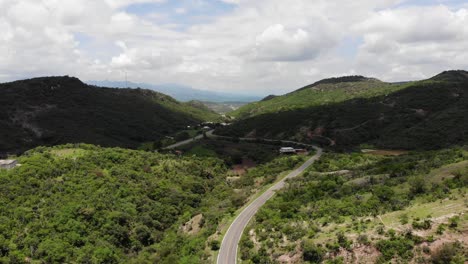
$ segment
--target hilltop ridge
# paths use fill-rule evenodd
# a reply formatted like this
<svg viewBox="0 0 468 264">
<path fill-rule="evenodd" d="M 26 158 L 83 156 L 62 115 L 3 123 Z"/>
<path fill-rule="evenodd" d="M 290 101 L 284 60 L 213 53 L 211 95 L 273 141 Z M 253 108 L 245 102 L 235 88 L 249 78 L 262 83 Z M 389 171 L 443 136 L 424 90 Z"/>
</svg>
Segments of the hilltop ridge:
<svg viewBox="0 0 468 264">
<path fill-rule="evenodd" d="M 310 85 L 308 85 L 304 87 L 294 91 L 292 92 L 296 92 L 305 89 L 315 87 L 321 84 L 331 84 L 344 83 L 355 82 L 376 81 L 381 82 L 381 81 L 375 78 L 363 77 L 365 76 L 359 75 L 353 75 L 349 76 L 345 76 L 337 77 L 326 78 L 318 81 Z"/>
<path fill-rule="evenodd" d="M 395 85 L 383 82 L 377 79 L 358 75 L 354 76 L 349 76 L 329 78 L 318 81 L 310 85 L 305 86 L 294 91 L 280 96 L 267 96 L 261 101 L 248 104 L 228 114 L 236 118 L 242 119 L 269 113 L 277 113 L 295 109 L 300 109 L 327 104 L 340 102 L 355 98 L 370 97 L 389 93 L 398 89 L 404 85 Z"/>
<path fill-rule="evenodd" d="M 467 81 L 468 79 L 468 71 L 462 70 L 448 70 L 450 71 L 445 71 L 431 78 L 431 80 L 442 81 L 462 82 Z"/>
<path fill-rule="evenodd" d="M 87 85 L 75 77 L 63 76 L 61 77 L 42 77 L 0 84 L 0 91 L 2 95 L 0 99 L 0 152 L 14 152 L 28 149 L 40 145 L 54 145 L 64 143 L 89 143 L 108 146 L 136 147 L 144 141 L 155 141 L 171 133 L 200 122 L 215 119 L 219 117 L 216 113 L 185 103 L 181 103 L 167 95 L 146 89 L 128 89 L 106 88 Z"/>
<path fill-rule="evenodd" d="M 468 142 L 468 73 L 464 71 L 447 71 L 425 80 L 396 85 L 387 84 L 364 86 L 362 82 L 357 83 L 353 82 L 339 83 L 342 87 L 335 90 L 316 90 L 318 86 L 330 84 L 321 84 L 313 89 L 303 90 L 267 101 L 244 106 L 243 111 L 237 113 L 241 120 L 232 126 L 222 129 L 217 132 L 224 135 L 247 136 L 288 139 L 306 142 L 320 142 L 324 144 L 332 144 L 339 148 L 348 148 L 366 144 L 383 148 L 404 149 L 436 149 Z M 378 81 L 364 81 L 374 84 Z"/>
</svg>

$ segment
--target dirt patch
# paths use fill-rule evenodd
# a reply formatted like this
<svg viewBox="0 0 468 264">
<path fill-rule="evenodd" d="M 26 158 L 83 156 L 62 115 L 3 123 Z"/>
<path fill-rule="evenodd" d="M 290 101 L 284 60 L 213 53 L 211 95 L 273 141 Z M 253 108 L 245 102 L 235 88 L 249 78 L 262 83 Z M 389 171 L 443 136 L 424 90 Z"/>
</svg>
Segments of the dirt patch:
<svg viewBox="0 0 468 264">
<path fill-rule="evenodd" d="M 340 170 L 340 171 L 324 172 L 319 174 L 322 175 L 345 175 L 351 173 L 351 171 L 349 170 Z"/>
<path fill-rule="evenodd" d="M 359 246 L 355 246 L 351 251 L 341 248 L 339 252 L 334 256 L 328 256 L 332 258 L 341 257 L 344 259 L 344 263 L 364 264 L 367 263 L 376 263 L 377 260 L 380 255 L 380 252 L 374 247 L 372 246 L 360 245 Z"/>
<path fill-rule="evenodd" d="M 198 233 L 199 232 L 201 228 L 201 224 L 203 219 L 203 215 L 201 214 L 199 214 L 195 216 L 182 226 L 181 229 L 184 233 L 186 233 L 190 235 L 194 235 Z"/>
<path fill-rule="evenodd" d="M 468 229 L 460 232 L 446 232 L 435 240 L 434 242 L 424 242 L 420 245 L 416 247 L 414 251 L 416 257 L 409 263 L 422 263 L 420 261 L 418 262 L 418 257 L 428 261 L 424 263 L 429 263 L 430 253 L 438 251 L 444 245 L 449 243 L 453 243 L 457 241 L 464 245 L 468 245 Z M 423 253 L 423 248 L 429 248 L 429 253 Z"/>
<path fill-rule="evenodd" d="M 227 177 L 226 180 L 231 183 L 239 180 L 241 177 L 236 176 L 234 177 Z"/>
<path fill-rule="evenodd" d="M 285 253 L 277 257 L 276 260 L 278 263 L 285 264 L 296 264 L 303 263 L 303 261 L 302 259 L 303 253 L 301 249 L 300 243 L 296 243 L 296 246 L 294 251 L 292 252 Z"/>
<path fill-rule="evenodd" d="M 258 241 L 256 234 L 254 229 L 250 229 L 252 230 L 249 230 L 249 235 L 250 239 L 253 243 L 255 248 L 257 249 L 255 250 L 259 250 L 261 246 L 261 243 L 259 242 Z"/>
<path fill-rule="evenodd" d="M 301 254 L 295 253 L 297 254 L 290 255 L 292 254 L 286 254 L 282 255 L 277 258 L 277 261 L 282 264 L 291 264 L 302 263 L 301 258 Z"/>
<path fill-rule="evenodd" d="M 252 160 L 244 157 L 241 164 L 233 165 L 232 170 L 231 169 L 232 174 L 240 176 L 245 174 L 246 173 L 248 169 L 256 167 L 257 164 Z"/>
</svg>

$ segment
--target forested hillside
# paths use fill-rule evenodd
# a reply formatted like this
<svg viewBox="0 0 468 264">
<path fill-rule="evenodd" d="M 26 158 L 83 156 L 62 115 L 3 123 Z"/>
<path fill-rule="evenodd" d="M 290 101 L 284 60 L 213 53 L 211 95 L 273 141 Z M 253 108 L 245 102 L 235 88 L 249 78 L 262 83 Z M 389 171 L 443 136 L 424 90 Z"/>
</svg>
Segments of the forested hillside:
<svg viewBox="0 0 468 264">
<path fill-rule="evenodd" d="M 466 148 L 453 148 L 438 151 L 414 152 L 399 156 L 384 156 L 359 153 L 345 154 L 327 153 L 302 176 L 288 181 L 287 187 L 281 191 L 260 210 L 245 232 L 240 244 L 240 257 L 247 263 L 442 263 L 464 264 L 468 259 L 467 237 L 468 227 L 467 191 L 468 185 L 468 153 Z"/>
<path fill-rule="evenodd" d="M 227 114 L 238 119 L 242 119 L 269 113 L 276 113 L 307 108 L 315 106 L 326 105 L 333 103 L 341 102 L 355 98 L 364 98 L 387 94 L 393 91 L 405 88 L 405 85 L 395 85 L 372 78 L 368 78 L 361 76 L 348 76 L 344 77 L 325 79 L 282 96 L 277 96 L 271 95 L 258 102 L 248 104 Z"/>
<path fill-rule="evenodd" d="M 219 226 L 224 217 L 228 218 L 264 185 L 275 181 L 279 174 L 292 168 L 303 161 L 303 157 L 293 156 L 279 157 L 248 171 L 239 181 L 227 182 L 228 170 L 224 161 L 214 158 L 184 157 L 117 148 L 106 148 L 82 144 L 68 144 L 54 147 L 41 147 L 28 151 L 18 159 L 23 166 L 7 171 L 0 168 L 0 263 L 168 263 L 204 264 L 212 261 L 212 255 L 219 246 Z"/>
<path fill-rule="evenodd" d="M 292 139 L 305 142 L 320 142 L 326 145 L 331 144 L 339 148 L 347 148 L 364 144 L 387 148 L 419 149 L 433 149 L 456 145 L 460 145 L 468 142 L 468 73 L 464 71 L 448 71 L 440 74 L 428 80 L 407 84 L 396 91 L 370 97 L 358 98 L 316 106 L 259 115 L 239 121 L 232 126 L 217 130 L 217 133 L 224 135 Z M 307 92 L 306 88 L 299 92 Z M 278 99 L 274 98 L 265 103 Z"/>
<path fill-rule="evenodd" d="M 141 142 L 158 140 L 164 136 L 199 122 L 219 118 L 216 113 L 184 103 L 178 102 L 174 99 L 163 94 L 148 90 L 136 89 L 120 89 L 102 88 L 86 85 L 76 78 L 66 77 L 46 77 L 0 84 L 0 152 L 12 152 L 24 150 L 40 145 L 48 145 L 81 142 L 110 146 L 137 147 Z"/>
</svg>

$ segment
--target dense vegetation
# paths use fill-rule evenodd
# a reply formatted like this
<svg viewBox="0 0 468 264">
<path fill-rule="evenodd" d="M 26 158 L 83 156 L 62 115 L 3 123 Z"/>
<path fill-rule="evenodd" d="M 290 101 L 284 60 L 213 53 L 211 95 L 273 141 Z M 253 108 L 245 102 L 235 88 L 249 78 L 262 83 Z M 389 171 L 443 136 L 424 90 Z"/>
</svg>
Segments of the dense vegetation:
<svg viewBox="0 0 468 264">
<path fill-rule="evenodd" d="M 199 157 L 216 157 L 225 161 L 228 166 L 242 163 L 242 159 L 248 159 L 257 164 L 265 163 L 271 161 L 279 155 L 278 149 L 279 147 L 274 145 L 249 142 L 245 142 L 237 140 L 207 139 L 187 145 L 177 148 L 184 151 L 184 155 L 189 156 L 195 155 Z"/>
<path fill-rule="evenodd" d="M 260 115 L 242 120 L 229 127 L 217 130 L 217 134 L 236 136 L 250 136 L 287 139 L 306 142 L 321 142 L 325 144 L 334 143 L 337 148 L 347 148 L 360 145 L 364 143 L 386 148 L 421 149 L 434 149 L 467 143 L 468 137 L 468 73 L 463 71 L 452 71 L 443 73 L 429 80 L 407 84 L 403 89 L 389 93 L 393 86 L 385 91 L 389 94 L 370 97 L 358 93 L 359 98 L 317 106 Z M 284 104 L 284 108 L 302 100 L 309 102 L 316 100 L 325 104 L 327 100 L 321 96 L 329 97 L 331 101 L 341 97 L 330 96 L 329 92 L 316 92 L 310 92 L 313 99 L 308 99 L 305 95 L 293 100 L 291 104 Z M 292 94 L 273 99 L 262 103 L 275 102 L 275 100 L 285 100 L 296 95 Z M 309 93 L 308 88 L 298 93 Z M 386 90 L 372 89 L 369 91 L 384 91 Z M 347 82 L 341 84 L 346 86 L 351 83 Z M 346 88 L 342 91 L 350 91 Z"/>
<path fill-rule="evenodd" d="M 451 199 L 460 199 L 461 213 L 466 213 L 466 195 L 468 184 L 468 149 L 454 148 L 440 151 L 416 152 L 396 157 L 376 156 L 358 153 L 350 154 L 339 154 L 327 153 L 302 176 L 288 181 L 288 186 L 258 211 L 252 226 L 246 230 L 241 242 L 241 256 L 248 263 L 272 263 L 280 256 L 285 254 L 291 256 L 299 254 L 301 262 L 318 263 L 326 260 L 330 263 L 348 263 L 341 258 L 360 245 L 374 247 L 380 252 L 375 261 L 384 263 L 396 257 L 405 262 L 414 257 L 413 248 L 423 242 L 431 243 L 448 228 L 461 238 L 468 223 L 467 217 L 457 216 L 450 219 L 451 224 L 439 226 L 436 233 L 424 238 L 414 234 L 412 230 L 427 230 L 433 228 L 431 216 L 425 215 L 426 219 L 421 219 L 415 214 L 400 214 L 400 222 L 406 225 L 396 231 L 382 224 L 381 215 L 417 205 L 434 202 L 435 206 L 444 203 L 449 204 Z M 453 263 L 462 263 L 467 257 L 467 249 L 458 245 L 432 253 L 433 263 L 451 263 L 438 260 L 447 257 L 447 251 L 455 252 L 449 259 L 459 260 Z M 436 208 L 432 210 L 425 209 L 424 212 L 437 213 L 441 216 L 456 213 L 445 206 L 443 212 Z M 435 170 L 442 167 L 441 171 Z"/>
<path fill-rule="evenodd" d="M 274 181 L 279 173 L 296 166 L 303 158 L 289 156 L 277 158 L 245 173 L 245 180 L 232 183 L 226 180 L 227 168 L 222 160 L 215 158 L 184 157 L 117 148 L 105 148 L 81 144 L 70 144 L 48 148 L 41 147 L 28 151 L 19 159 L 23 166 L 10 170 L 0 170 L 0 263 L 22 263 L 26 260 L 35 263 L 207 263 L 218 241 L 218 226 L 223 217 L 230 217 L 262 184 Z M 195 216 L 199 216 L 197 223 L 188 224 Z"/>
<path fill-rule="evenodd" d="M 173 133 L 190 125 L 206 120 L 219 118 L 214 112 L 184 103 L 180 103 L 168 96 L 153 91 L 138 89 L 120 89 L 102 88 L 86 85 L 76 78 L 64 77 L 46 77 L 0 84 L 0 152 L 12 152 L 25 150 L 40 145 L 50 145 L 83 142 L 108 146 L 137 147 L 141 142 L 158 140 L 165 135 Z"/>
<path fill-rule="evenodd" d="M 271 113 L 275 113 L 300 109 L 340 102 L 355 98 L 373 97 L 379 95 L 384 95 L 397 90 L 404 88 L 404 85 L 394 85 L 382 82 L 376 79 L 361 77 L 363 76 L 349 76 L 345 77 L 325 79 L 282 96 L 268 96 L 259 102 L 248 104 L 228 114 L 239 119 L 242 119 L 259 115 Z"/>
</svg>

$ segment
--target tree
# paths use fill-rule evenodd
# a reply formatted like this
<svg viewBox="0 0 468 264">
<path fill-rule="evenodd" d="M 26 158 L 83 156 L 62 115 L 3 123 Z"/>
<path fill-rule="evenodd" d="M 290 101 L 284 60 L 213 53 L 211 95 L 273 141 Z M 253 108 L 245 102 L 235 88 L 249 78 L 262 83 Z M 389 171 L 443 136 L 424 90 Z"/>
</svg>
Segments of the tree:
<svg viewBox="0 0 468 264">
<path fill-rule="evenodd" d="M 324 254 L 324 250 L 320 247 L 319 247 L 315 244 L 314 244 L 312 240 L 305 240 L 302 242 L 303 254 L 303 259 L 304 261 L 308 261 L 312 263 L 319 263 L 323 260 Z"/>
<path fill-rule="evenodd" d="M 415 196 L 421 194 L 425 193 L 427 190 L 428 189 L 426 181 L 423 176 L 414 176 L 409 179 L 410 189 L 410 193 Z"/>
<path fill-rule="evenodd" d="M 219 240 L 211 240 L 210 242 L 210 246 L 212 250 L 217 251 L 215 250 L 219 250 L 220 246 L 220 244 Z"/>
<path fill-rule="evenodd" d="M 463 247 L 460 242 L 457 242 L 453 243 L 449 243 L 445 244 L 438 250 L 432 254 L 431 259 L 434 264 L 443 264 L 447 263 L 460 264 L 466 263 L 464 261 L 465 257 L 463 255 Z"/>
<path fill-rule="evenodd" d="M 377 186 L 374 190 L 374 195 L 376 195 L 381 202 L 385 202 L 390 201 L 393 197 L 395 192 L 394 191 L 391 187 L 385 186 Z"/>
</svg>

